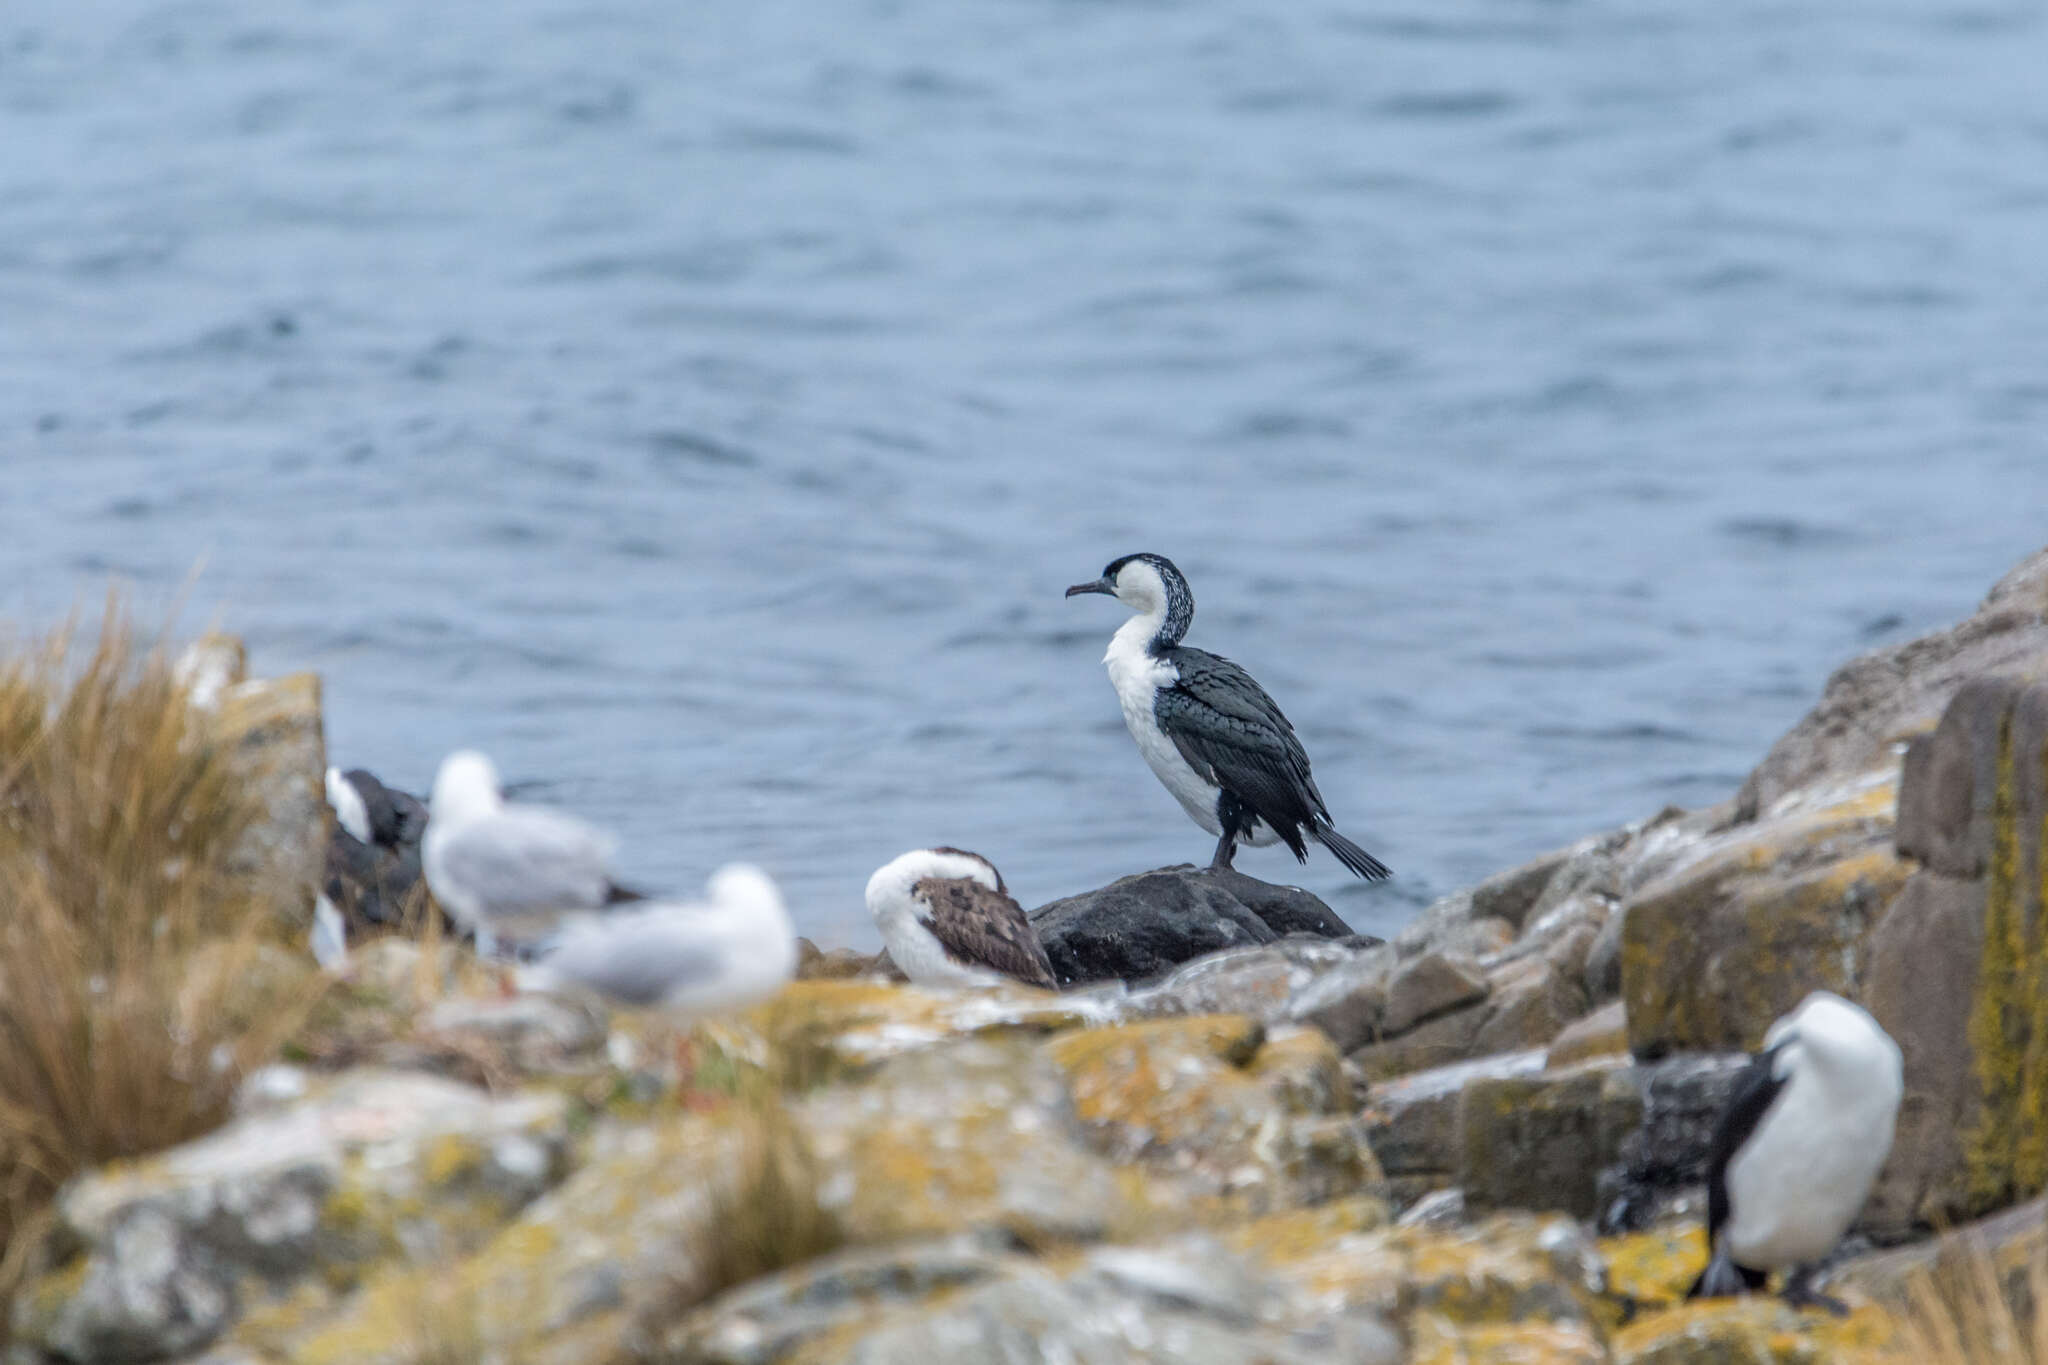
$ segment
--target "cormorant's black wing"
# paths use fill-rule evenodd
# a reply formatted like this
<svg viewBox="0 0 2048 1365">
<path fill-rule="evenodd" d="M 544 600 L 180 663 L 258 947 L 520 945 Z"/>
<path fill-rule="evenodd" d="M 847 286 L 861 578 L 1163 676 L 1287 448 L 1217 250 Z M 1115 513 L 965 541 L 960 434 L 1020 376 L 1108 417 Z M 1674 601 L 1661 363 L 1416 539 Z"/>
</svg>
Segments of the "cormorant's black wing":
<svg viewBox="0 0 2048 1365">
<path fill-rule="evenodd" d="M 1730 1214 L 1726 1177 L 1729 1163 L 1761 1123 L 1785 1082 L 1774 1073 L 1786 1041 L 1757 1054 L 1742 1072 L 1716 1124 L 1707 1165 L 1709 1263 L 1687 1292 L 1687 1298 L 1720 1297 L 1760 1288 L 1768 1278 L 1765 1272 L 1735 1264 L 1717 1239 Z"/>
<path fill-rule="evenodd" d="M 1707 1171 L 1709 1195 L 1708 1229 L 1710 1245 L 1729 1215 L 1726 1173 L 1729 1162 L 1755 1131 L 1786 1082 L 1775 1074 L 1776 1064 L 1786 1045 L 1782 1043 L 1756 1055 L 1739 1077 L 1728 1102 L 1718 1119 L 1711 1146 Z"/>
<path fill-rule="evenodd" d="M 1269 825 L 1285 836 L 1294 826 L 1328 822 L 1328 813 L 1311 777 L 1309 761 L 1289 722 L 1268 694 L 1244 670 L 1227 659 L 1190 647 L 1177 647 L 1166 656 L 1179 672 L 1179 683 L 1158 693 L 1154 718 L 1193 769 L 1246 802 Z"/>
</svg>

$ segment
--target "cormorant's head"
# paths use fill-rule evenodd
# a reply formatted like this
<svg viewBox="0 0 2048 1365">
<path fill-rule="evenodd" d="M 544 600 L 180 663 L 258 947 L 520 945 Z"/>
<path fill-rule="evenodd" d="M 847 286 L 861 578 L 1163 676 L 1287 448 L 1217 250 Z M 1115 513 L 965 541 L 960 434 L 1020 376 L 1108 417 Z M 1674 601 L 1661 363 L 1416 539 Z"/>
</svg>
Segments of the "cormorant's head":
<svg viewBox="0 0 2048 1365">
<path fill-rule="evenodd" d="M 1184 602 L 1188 611 L 1192 610 L 1192 597 L 1184 578 L 1170 560 L 1158 554 L 1138 553 L 1119 558 L 1107 565 L 1101 578 L 1092 582 L 1074 585 L 1066 590 L 1066 596 L 1097 593 L 1113 596 L 1139 614 L 1146 615 L 1163 612 L 1176 600 Z"/>
</svg>

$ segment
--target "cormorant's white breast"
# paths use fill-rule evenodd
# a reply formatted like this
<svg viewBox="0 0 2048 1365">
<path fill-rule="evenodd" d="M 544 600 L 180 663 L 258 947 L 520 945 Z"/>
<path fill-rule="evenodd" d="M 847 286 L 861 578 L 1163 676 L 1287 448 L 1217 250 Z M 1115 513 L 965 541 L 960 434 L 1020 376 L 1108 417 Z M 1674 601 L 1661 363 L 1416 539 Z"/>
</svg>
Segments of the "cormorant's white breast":
<svg viewBox="0 0 2048 1365">
<path fill-rule="evenodd" d="M 1774 1269 L 1792 1272 L 1785 1291 L 1789 1300 L 1839 1306 L 1813 1292 L 1808 1283 L 1815 1264 L 1832 1250 L 1859 1214 L 1890 1149 L 1903 1088 L 1899 1047 L 1865 1010 L 1835 994 L 1819 990 L 1774 1024 L 1761 1051 L 1743 1073 L 1716 1127 L 1708 1168 L 1711 1262 L 1690 1291 L 1693 1297 L 1728 1295 L 1761 1288 Z"/>
</svg>

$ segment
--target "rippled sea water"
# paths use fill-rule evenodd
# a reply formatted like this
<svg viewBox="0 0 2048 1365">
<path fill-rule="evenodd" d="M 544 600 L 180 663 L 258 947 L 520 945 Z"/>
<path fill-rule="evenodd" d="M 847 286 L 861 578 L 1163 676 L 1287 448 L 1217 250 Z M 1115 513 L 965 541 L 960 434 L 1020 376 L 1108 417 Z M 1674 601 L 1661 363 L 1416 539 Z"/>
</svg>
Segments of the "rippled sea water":
<svg viewBox="0 0 2048 1365">
<path fill-rule="evenodd" d="M 1172 554 L 1196 588 L 1194 642 L 1246 663 L 1295 718 L 1340 826 L 1398 870 L 1390 887 L 1363 889 L 1321 852 L 1299 873 L 1282 849 L 1246 852 L 1242 867 L 1326 892 L 1358 928 L 1388 931 L 1433 895 L 1599 827 L 1725 796 L 1846 655 L 1954 619 L 2048 530 L 2048 19 L 2035 3 L 1697 0 L 765 0 L 729 5 L 514 0 L 424 9 L 398 0 L 16 0 L 0 18 L 0 615 L 44 626 L 118 576 L 161 605 L 204 563 L 183 616 L 244 631 L 261 670 L 325 674 L 331 756 L 418 788 L 448 747 L 477 743 L 551 799 L 619 830 L 630 877 L 677 888 L 742 855 L 782 877 L 805 930 L 832 941 L 872 942 L 859 897 L 868 870 L 908 845 L 951 841 L 991 855 L 1028 905 L 1211 847 L 1140 764 L 1098 661 L 1120 609 L 1060 592 L 1128 550 Z"/>
</svg>

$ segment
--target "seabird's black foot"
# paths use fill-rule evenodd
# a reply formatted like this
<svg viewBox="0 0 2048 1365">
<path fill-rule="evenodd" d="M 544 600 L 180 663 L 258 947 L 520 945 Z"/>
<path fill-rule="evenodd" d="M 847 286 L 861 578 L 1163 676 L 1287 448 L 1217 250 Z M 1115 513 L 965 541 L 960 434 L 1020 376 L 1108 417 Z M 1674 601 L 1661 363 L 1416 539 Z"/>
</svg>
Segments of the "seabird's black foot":
<svg viewBox="0 0 2048 1365">
<path fill-rule="evenodd" d="M 1812 1267 L 1801 1267 L 1789 1276 L 1782 1294 L 1784 1301 L 1793 1308 L 1819 1308 L 1839 1317 L 1849 1316 L 1851 1309 L 1843 1301 L 1819 1292 L 1810 1284 L 1814 1273 Z"/>
<path fill-rule="evenodd" d="M 1237 843 L 1235 832 L 1231 830 L 1226 830 L 1219 841 L 1208 870 L 1212 871 L 1223 870 L 1233 870 L 1234 853 Z"/>
</svg>

